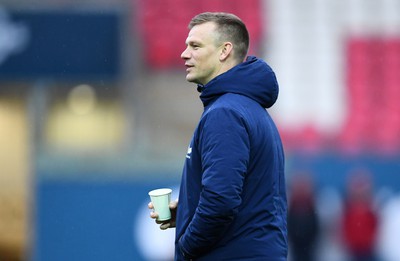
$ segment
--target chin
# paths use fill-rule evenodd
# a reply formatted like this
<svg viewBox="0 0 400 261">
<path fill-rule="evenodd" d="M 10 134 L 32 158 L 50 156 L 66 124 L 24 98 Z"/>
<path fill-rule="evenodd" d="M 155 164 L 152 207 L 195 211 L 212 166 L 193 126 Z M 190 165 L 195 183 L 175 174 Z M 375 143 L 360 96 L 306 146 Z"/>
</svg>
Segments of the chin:
<svg viewBox="0 0 400 261">
<path fill-rule="evenodd" d="M 195 78 L 188 76 L 186 76 L 186 79 L 188 82 L 197 83 L 197 80 Z"/>
</svg>

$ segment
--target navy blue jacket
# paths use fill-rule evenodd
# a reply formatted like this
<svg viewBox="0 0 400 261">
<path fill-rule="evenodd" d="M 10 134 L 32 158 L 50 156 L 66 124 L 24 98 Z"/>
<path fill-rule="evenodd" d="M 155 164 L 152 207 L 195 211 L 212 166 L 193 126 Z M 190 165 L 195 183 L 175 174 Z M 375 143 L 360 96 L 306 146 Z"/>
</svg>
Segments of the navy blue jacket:
<svg viewBox="0 0 400 261">
<path fill-rule="evenodd" d="M 218 76 L 204 86 L 198 86 L 201 93 L 200 97 L 204 105 L 204 110 L 189 147 L 182 175 L 177 216 L 175 260 L 203 260 L 218 261 L 223 260 L 270 261 L 287 260 L 287 229 L 286 225 L 287 207 L 284 174 L 284 153 L 280 137 L 275 124 L 266 110 L 274 104 L 278 95 L 278 85 L 274 72 L 263 60 L 250 56 L 246 61 Z"/>
</svg>

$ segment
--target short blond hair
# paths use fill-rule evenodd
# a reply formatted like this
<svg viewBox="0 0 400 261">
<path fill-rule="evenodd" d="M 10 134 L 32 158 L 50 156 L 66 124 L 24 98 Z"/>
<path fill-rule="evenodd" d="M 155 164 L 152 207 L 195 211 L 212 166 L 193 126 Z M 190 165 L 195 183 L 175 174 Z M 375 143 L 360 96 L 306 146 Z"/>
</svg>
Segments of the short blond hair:
<svg viewBox="0 0 400 261">
<path fill-rule="evenodd" d="M 206 13 L 201 13 L 192 18 L 189 24 L 189 29 L 191 29 L 195 26 L 208 22 L 214 22 L 217 26 L 217 32 L 220 37 L 219 41 L 223 42 L 225 41 L 229 41 L 233 43 L 234 47 L 235 58 L 238 62 L 242 62 L 246 57 L 248 52 L 249 46 L 249 34 L 245 24 L 239 17 L 235 15 L 230 13 L 218 12 L 204 12 Z"/>
</svg>

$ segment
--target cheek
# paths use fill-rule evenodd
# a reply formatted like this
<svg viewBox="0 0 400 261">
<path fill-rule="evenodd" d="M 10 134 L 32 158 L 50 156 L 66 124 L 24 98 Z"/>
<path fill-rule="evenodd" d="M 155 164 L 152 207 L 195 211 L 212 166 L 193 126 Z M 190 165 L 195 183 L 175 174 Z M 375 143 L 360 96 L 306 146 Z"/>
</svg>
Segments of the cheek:
<svg viewBox="0 0 400 261">
<path fill-rule="evenodd" d="M 202 68 L 207 67 L 210 65 L 210 61 L 209 57 L 202 55 L 204 56 L 199 56 L 195 57 L 196 61 Z"/>
<path fill-rule="evenodd" d="M 196 68 L 198 73 L 206 73 L 211 70 L 212 70 L 214 64 L 213 57 L 208 53 L 193 53 L 193 55 L 192 57 L 196 64 Z"/>
</svg>

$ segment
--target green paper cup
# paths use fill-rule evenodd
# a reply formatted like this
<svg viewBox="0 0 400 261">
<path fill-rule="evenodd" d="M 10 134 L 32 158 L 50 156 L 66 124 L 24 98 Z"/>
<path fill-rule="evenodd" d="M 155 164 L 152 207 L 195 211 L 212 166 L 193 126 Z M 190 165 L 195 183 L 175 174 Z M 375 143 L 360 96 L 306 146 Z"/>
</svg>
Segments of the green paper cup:
<svg viewBox="0 0 400 261">
<path fill-rule="evenodd" d="M 160 189 L 156 189 L 149 192 L 148 194 L 150 197 L 152 204 L 153 202 L 154 211 L 157 212 L 158 216 L 157 221 L 165 221 L 171 219 L 171 214 L 169 206 L 169 202 L 170 204 L 172 190 L 168 188 L 162 188 Z"/>
</svg>

